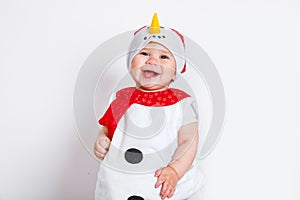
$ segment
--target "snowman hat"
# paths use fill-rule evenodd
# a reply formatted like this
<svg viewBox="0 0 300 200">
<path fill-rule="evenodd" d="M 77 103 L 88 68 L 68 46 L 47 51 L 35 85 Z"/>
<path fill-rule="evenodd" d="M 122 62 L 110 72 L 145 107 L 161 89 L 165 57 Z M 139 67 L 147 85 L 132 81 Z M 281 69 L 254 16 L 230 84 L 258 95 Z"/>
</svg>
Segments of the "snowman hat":
<svg viewBox="0 0 300 200">
<path fill-rule="evenodd" d="M 181 73 L 185 72 L 186 68 L 185 52 L 185 48 L 184 37 L 177 31 L 173 29 L 165 27 L 160 26 L 158 20 L 157 13 L 154 13 L 152 20 L 151 26 L 145 26 L 139 29 L 134 33 L 134 37 L 131 43 L 129 51 L 128 62 L 128 69 L 130 69 L 132 61 L 134 56 L 150 42 L 155 42 L 160 44 L 167 48 L 173 55 L 176 61 L 176 72 Z"/>
</svg>

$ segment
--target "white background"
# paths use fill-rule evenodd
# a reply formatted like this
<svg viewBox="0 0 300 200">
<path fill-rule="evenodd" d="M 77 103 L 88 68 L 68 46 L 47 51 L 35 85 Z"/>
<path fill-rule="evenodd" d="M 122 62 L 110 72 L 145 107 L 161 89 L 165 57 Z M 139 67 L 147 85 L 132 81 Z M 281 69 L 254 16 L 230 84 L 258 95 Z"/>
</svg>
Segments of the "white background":
<svg viewBox="0 0 300 200">
<path fill-rule="evenodd" d="M 205 50 L 216 65 L 224 84 L 227 103 L 226 119 L 222 136 L 213 152 L 202 163 L 207 180 L 204 190 L 206 200 L 258 200 L 270 199 L 275 200 L 300 200 L 300 129 L 299 125 L 300 113 L 300 82 L 298 78 L 300 74 L 300 2 L 296 0 L 199 1 L 186 0 L 182 1 L 154 1 L 138 0 L 126 1 L 66 0 L 62 1 L 12 0 L 0 2 L 0 123 L 0 200 L 40 199 L 85 200 L 92 199 L 98 166 L 98 162 L 89 155 L 80 142 L 73 120 L 72 99 L 74 85 L 81 66 L 90 53 L 103 42 L 120 33 L 138 28 L 150 23 L 153 13 L 157 10 L 161 25 L 175 28 L 191 38 Z"/>
</svg>

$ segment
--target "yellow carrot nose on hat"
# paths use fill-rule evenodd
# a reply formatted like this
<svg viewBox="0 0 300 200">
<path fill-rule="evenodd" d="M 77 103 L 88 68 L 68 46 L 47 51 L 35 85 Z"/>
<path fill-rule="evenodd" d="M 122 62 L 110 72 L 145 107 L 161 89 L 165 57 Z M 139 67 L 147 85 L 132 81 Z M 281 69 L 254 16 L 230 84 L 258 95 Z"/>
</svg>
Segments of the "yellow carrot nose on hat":
<svg viewBox="0 0 300 200">
<path fill-rule="evenodd" d="M 152 19 L 151 26 L 149 28 L 149 33 L 152 34 L 156 34 L 160 33 L 160 27 L 157 15 L 157 13 L 154 13 L 154 15 Z"/>
<path fill-rule="evenodd" d="M 129 49 L 128 62 L 128 67 L 130 70 L 132 60 L 134 56 L 150 42 L 155 42 L 160 44 L 167 48 L 173 55 L 176 61 L 176 73 L 184 73 L 186 64 L 185 59 L 185 50 L 184 37 L 177 31 L 173 29 L 165 27 L 160 26 L 157 15 L 157 13 L 154 13 L 151 24 L 150 26 L 145 26 L 141 28 L 134 33 L 134 36 Z"/>
</svg>

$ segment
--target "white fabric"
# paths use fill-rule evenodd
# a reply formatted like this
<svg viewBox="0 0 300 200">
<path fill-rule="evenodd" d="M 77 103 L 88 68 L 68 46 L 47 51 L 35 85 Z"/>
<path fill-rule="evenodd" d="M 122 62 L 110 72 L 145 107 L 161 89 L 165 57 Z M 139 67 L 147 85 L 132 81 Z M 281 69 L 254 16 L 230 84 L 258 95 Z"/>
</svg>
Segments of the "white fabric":
<svg viewBox="0 0 300 200">
<path fill-rule="evenodd" d="M 204 197 L 203 190 L 201 187 L 199 190 L 190 197 L 186 200 L 204 200 Z"/>
<path fill-rule="evenodd" d="M 167 165 L 170 161 L 173 154 L 178 146 L 177 141 L 177 137 L 178 131 L 183 123 L 191 123 L 197 121 L 197 114 L 192 106 L 194 100 L 189 97 L 173 105 L 162 107 L 149 107 L 137 104 L 133 104 L 127 111 L 121 119 L 116 130 L 109 150 L 105 158 L 100 167 L 95 194 L 95 200 L 126 200 L 131 196 L 139 196 L 146 200 L 161 200 L 160 192 L 161 188 L 154 189 L 157 179 L 154 175 L 155 170 Z M 170 200 L 181 200 L 189 198 L 193 194 L 200 188 L 202 179 L 202 174 L 197 164 L 198 163 L 194 163 L 191 168 L 178 183 L 175 194 Z M 139 150 L 144 154 L 141 162 L 133 164 L 126 161 L 124 154 L 129 148 L 134 148 Z M 154 124 L 152 131 L 146 130 Z M 145 122 L 140 121 L 145 118 Z"/>
</svg>

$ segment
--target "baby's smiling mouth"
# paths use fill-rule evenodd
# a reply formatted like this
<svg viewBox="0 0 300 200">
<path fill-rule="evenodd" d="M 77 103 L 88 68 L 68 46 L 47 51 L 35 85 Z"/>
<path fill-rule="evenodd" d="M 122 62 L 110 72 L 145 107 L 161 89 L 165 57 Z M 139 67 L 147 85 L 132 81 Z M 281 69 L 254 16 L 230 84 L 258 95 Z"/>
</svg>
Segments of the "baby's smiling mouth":
<svg viewBox="0 0 300 200">
<path fill-rule="evenodd" d="M 146 70 L 142 70 L 142 73 L 145 78 L 154 78 L 160 75 L 160 73 L 149 69 L 144 69 Z"/>
</svg>

